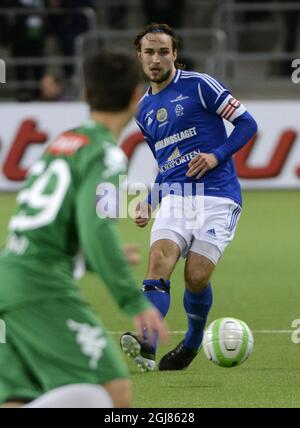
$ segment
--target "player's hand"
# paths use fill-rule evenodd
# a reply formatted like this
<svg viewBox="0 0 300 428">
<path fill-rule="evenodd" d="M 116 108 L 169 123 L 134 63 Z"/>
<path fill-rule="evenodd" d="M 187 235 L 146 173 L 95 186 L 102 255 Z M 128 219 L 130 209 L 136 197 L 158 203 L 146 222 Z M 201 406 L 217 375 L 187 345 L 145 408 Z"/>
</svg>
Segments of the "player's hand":
<svg viewBox="0 0 300 428">
<path fill-rule="evenodd" d="M 194 177 L 194 175 L 197 180 L 198 179 L 204 175 L 207 171 L 214 168 L 218 165 L 218 161 L 215 156 L 214 154 L 200 153 L 190 161 L 188 165 L 190 167 L 189 168 L 186 174 L 189 177 Z"/>
<path fill-rule="evenodd" d="M 167 343 L 169 340 L 169 335 L 166 323 L 162 317 L 160 313 L 156 308 L 152 307 L 143 311 L 143 312 L 136 316 L 135 316 L 133 320 L 135 328 L 138 336 L 142 341 L 144 333 L 145 328 L 147 332 L 147 338 L 149 342 L 153 343 L 154 338 L 157 334 L 161 343 Z"/>
<path fill-rule="evenodd" d="M 134 266 L 140 263 L 141 259 L 140 250 L 140 246 L 137 244 L 131 243 L 127 243 L 129 244 L 124 244 L 123 248 L 124 254 L 127 260 L 130 265 Z"/>
<path fill-rule="evenodd" d="M 151 217 L 152 209 L 150 205 L 146 202 L 139 202 L 136 207 L 135 212 L 135 216 L 134 220 L 136 225 L 140 227 L 145 227 L 148 223 Z"/>
</svg>

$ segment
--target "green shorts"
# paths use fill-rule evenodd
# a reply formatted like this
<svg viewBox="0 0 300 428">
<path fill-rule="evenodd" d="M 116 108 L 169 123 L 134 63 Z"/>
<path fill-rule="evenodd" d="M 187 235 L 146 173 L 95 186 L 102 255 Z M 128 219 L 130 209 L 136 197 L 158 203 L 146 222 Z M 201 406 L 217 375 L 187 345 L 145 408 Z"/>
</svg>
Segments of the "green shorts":
<svg viewBox="0 0 300 428">
<path fill-rule="evenodd" d="M 6 326 L 6 343 L 0 343 L 0 404 L 13 400 L 29 401 L 52 389 L 66 384 L 83 383 L 101 384 L 120 378 L 128 378 L 128 372 L 117 347 L 102 325 L 99 319 L 85 302 L 63 297 L 59 299 L 49 299 L 17 309 L 2 313 L 0 311 L 0 319 L 4 321 Z"/>
</svg>

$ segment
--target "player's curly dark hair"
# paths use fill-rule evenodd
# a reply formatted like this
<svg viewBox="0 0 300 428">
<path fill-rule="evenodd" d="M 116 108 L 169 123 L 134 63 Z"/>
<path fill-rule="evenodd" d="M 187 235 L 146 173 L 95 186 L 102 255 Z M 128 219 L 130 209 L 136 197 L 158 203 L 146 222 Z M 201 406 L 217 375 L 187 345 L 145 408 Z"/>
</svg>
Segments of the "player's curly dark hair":
<svg viewBox="0 0 300 428">
<path fill-rule="evenodd" d="M 144 30 L 139 33 L 136 37 L 134 41 L 135 49 L 136 47 L 137 52 L 141 52 L 141 40 L 146 34 L 151 33 L 162 33 L 166 34 L 170 36 L 172 41 L 172 47 L 173 51 L 178 50 L 179 44 L 179 40 L 177 36 L 173 30 L 168 24 L 162 23 L 151 23 L 144 28 Z M 174 64 L 176 68 L 181 69 L 185 69 L 185 65 L 177 61 L 176 60 Z"/>
</svg>

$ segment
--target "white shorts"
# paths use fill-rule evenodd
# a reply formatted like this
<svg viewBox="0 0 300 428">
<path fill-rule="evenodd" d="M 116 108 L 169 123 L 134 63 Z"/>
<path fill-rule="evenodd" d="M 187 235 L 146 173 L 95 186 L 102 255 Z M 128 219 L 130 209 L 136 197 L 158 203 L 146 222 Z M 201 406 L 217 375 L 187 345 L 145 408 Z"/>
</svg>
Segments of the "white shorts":
<svg viewBox="0 0 300 428">
<path fill-rule="evenodd" d="M 188 252 L 192 251 L 206 257 L 216 265 L 223 254 L 226 247 L 233 239 L 237 223 L 241 213 L 241 207 L 229 198 L 205 196 L 186 196 L 170 195 L 163 198 L 159 209 L 156 214 L 151 233 L 151 245 L 155 242 L 162 239 L 169 239 L 175 242 L 180 249 L 182 257 L 186 257 Z"/>
</svg>

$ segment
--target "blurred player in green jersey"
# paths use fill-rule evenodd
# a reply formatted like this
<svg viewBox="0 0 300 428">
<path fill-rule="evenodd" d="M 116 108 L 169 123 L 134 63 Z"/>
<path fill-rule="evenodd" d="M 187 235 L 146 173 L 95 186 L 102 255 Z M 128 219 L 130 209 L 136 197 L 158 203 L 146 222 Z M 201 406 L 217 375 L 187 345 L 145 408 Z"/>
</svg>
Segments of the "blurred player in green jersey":
<svg viewBox="0 0 300 428">
<path fill-rule="evenodd" d="M 65 132 L 50 144 L 42 158 L 31 167 L 24 187 L 17 197 L 17 208 L 10 222 L 7 243 L 0 256 L 0 318 L 6 325 L 6 344 L 0 344 L 0 404 L 9 407 L 18 406 L 35 407 L 126 407 L 131 405 L 131 389 L 127 371 L 111 338 L 91 308 L 83 299 L 73 278 L 74 260 L 79 250 L 83 251 L 88 267 L 100 275 L 122 310 L 132 318 L 135 326 L 141 336 L 144 327 L 153 334 L 159 333 L 163 341 L 167 341 L 167 333 L 160 315 L 142 295 L 124 255 L 115 222 L 109 218 L 100 218 L 96 212 L 96 189 L 100 183 L 118 184 L 118 177 L 126 171 L 126 158 L 115 142 L 121 130 L 134 114 L 137 101 L 140 97 L 139 70 L 134 58 L 124 53 L 104 53 L 87 58 L 84 65 L 86 97 L 91 109 L 90 119 L 78 128 Z"/>
</svg>

